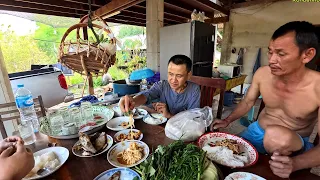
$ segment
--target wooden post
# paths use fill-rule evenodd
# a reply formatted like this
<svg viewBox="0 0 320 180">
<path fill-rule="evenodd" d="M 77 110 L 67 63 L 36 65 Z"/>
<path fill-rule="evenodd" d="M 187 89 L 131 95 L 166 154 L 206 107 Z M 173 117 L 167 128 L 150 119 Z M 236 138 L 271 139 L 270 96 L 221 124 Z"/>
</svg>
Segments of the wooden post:
<svg viewBox="0 0 320 180">
<path fill-rule="evenodd" d="M 14 97 L 10 82 L 4 61 L 4 57 L 2 55 L 1 46 L 0 48 L 0 104 L 5 103 L 14 102 Z M 4 124 L 8 133 L 9 137 L 13 131 L 17 130 L 17 121 L 15 120 L 14 122 L 10 121 L 8 121 L 4 122 Z M 1 136 L 0 138 L 1 140 Z"/>
<path fill-rule="evenodd" d="M 91 73 L 89 73 L 87 79 L 88 77 L 88 83 L 89 81 L 88 85 L 89 93 L 90 95 L 94 95 L 94 89 L 93 82 L 93 78 Z"/>
</svg>

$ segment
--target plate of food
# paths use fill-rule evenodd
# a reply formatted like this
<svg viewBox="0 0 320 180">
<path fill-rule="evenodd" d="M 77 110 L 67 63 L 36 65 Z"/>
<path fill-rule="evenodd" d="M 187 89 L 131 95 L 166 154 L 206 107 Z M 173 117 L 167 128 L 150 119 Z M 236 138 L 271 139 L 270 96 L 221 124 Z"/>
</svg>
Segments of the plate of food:
<svg viewBox="0 0 320 180">
<path fill-rule="evenodd" d="M 220 132 L 213 132 L 202 135 L 198 140 L 198 146 L 207 152 L 207 158 L 219 164 L 233 168 L 241 168 L 248 167 L 253 165 L 257 162 L 258 158 L 258 153 L 254 146 L 244 139 L 234 135 L 226 133 Z"/>
<path fill-rule="evenodd" d="M 73 154 L 79 157 L 92 157 L 97 156 L 104 153 L 112 146 L 113 142 L 113 141 L 112 137 L 108 135 L 104 132 L 98 133 L 96 133 L 90 136 L 84 133 L 81 133 L 80 131 L 79 142 L 78 140 L 72 148 L 72 150 Z"/>
<path fill-rule="evenodd" d="M 143 119 L 144 122 L 151 125 L 159 125 L 165 123 L 167 120 L 168 119 L 162 116 L 164 115 L 157 113 L 152 113 L 152 114 L 145 116 Z"/>
<path fill-rule="evenodd" d="M 133 114 L 133 117 L 135 120 L 142 119 L 147 115 L 148 115 L 148 113 L 145 109 L 137 108 L 136 108 Z"/>
<path fill-rule="evenodd" d="M 34 153 L 35 165 L 33 169 L 28 173 L 24 179 L 25 180 L 31 180 L 43 178 L 48 176 L 58 170 L 67 160 L 69 156 L 69 150 L 63 147 L 51 147 L 49 148 L 43 149 Z"/>
<path fill-rule="evenodd" d="M 118 132 L 114 135 L 114 139 L 116 142 L 120 142 L 128 140 L 138 140 L 140 141 L 143 137 L 143 135 L 141 131 L 136 129 L 126 129 Z"/>
<path fill-rule="evenodd" d="M 128 168 L 114 168 L 106 171 L 97 176 L 94 180 L 141 180 L 141 178 L 138 173 L 133 170 L 132 170 Z"/>
<path fill-rule="evenodd" d="M 107 159 L 110 164 L 116 167 L 127 167 L 127 168 L 135 166 L 139 164 L 145 160 L 148 157 L 149 153 L 149 148 L 147 144 L 141 141 L 134 140 L 130 140 L 128 141 L 124 141 L 113 146 L 109 151 L 107 155 Z"/>
<path fill-rule="evenodd" d="M 132 126 L 133 126 L 134 121 L 133 118 L 129 117 L 117 117 L 112 119 L 106 124 L 108 125 L 106 125 L 108 129 L 115 131 L 119 131 L 130 128 Z"/>
<path fill-rule="evenodd" d="M 224 179 L 227 180 L 266 180 L 266 179 L 254 174 L 246 172 L 235 172 L 230 174 Z"/>
</svg>

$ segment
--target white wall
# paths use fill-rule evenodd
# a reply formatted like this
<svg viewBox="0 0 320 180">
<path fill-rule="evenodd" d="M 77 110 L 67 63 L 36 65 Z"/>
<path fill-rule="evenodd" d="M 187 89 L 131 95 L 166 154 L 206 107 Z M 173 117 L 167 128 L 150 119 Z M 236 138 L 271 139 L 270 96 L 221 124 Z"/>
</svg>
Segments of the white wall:
<svg viewBox="0 0 320 180">
<path fill-rule="evenodd" d="M 247 83 L 251 83 L 252 71 L 256 58 L 259 46 L 262 48 L 261 59 L 261 65 L 268 65 L 267 52 L 267 48 L 271 37 L 273 33 L 277 28 L 286 23 L 292 21 L 308 21 L 314 24 L 320 24 L 320 3 L 298 3 L 290 1 L 281 1 L 279 2 L 271 3 L 253 6 L 246 8 L 232 10 L 229 23 L 232 25 L 231 40 L 227 52 L 226 59 L 222 60 L 228 62 L 236 62 L 238 50 L 242 47 L 247 49 L 247 50 L 244 56 L 244 60 L 243 73 L 249 75 L 246 80 Z M 231 54 L 231 50 L 234 46 L 237 50 L 236 54 Z M 225 34 L 229 32 L 224 32 Z"/>
</svg>

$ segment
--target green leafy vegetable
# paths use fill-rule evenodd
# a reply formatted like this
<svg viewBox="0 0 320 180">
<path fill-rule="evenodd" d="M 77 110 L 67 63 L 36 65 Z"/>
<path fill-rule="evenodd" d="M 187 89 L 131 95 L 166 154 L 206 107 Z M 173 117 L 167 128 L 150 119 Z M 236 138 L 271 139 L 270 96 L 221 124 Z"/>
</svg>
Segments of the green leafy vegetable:
<svg viewBox="0 0 320 180">
<path fill-rule="evenodd" d="M 193 144 L 185 144 L 180 140 L 172 143 L 167 146 L 159 146 L 155 151 L 146 161 L 142 163 L 134 169 L 141 175 L 142 180 L 195 180 L 200 180 L 203 173 L 206 167 L 205 162 L 206 153 Z"/>
</svg>

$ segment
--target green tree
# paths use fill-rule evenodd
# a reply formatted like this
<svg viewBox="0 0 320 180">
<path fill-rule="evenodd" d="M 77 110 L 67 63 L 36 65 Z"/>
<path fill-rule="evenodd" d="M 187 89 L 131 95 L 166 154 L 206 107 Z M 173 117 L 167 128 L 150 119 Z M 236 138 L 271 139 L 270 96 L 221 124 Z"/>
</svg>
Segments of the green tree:
<svg viewBox="0 0 320 180">
<path fill-rule="evenodd" d="M 54 63 L 48 56 L 47 54 L 43 52 L 38 48 L 37 44 L 31 35 L 21 36 L 17 36 L 10 28 L 5 31 L 0 31 L 0 38 L 1 46 L 3 53 L 4 59 L 8 72 L 11 73 L 30 70 L 32 64 L 43 64 Z"/>
<path fill-rule="evenodd" d="M 144 33 L 145 29 L 144 27 L 134 26 L 128 25 L 124 25 L 120 27 L 118 38 L 122 38 L 130 36 L 139 35 Z"/>
</svg>

